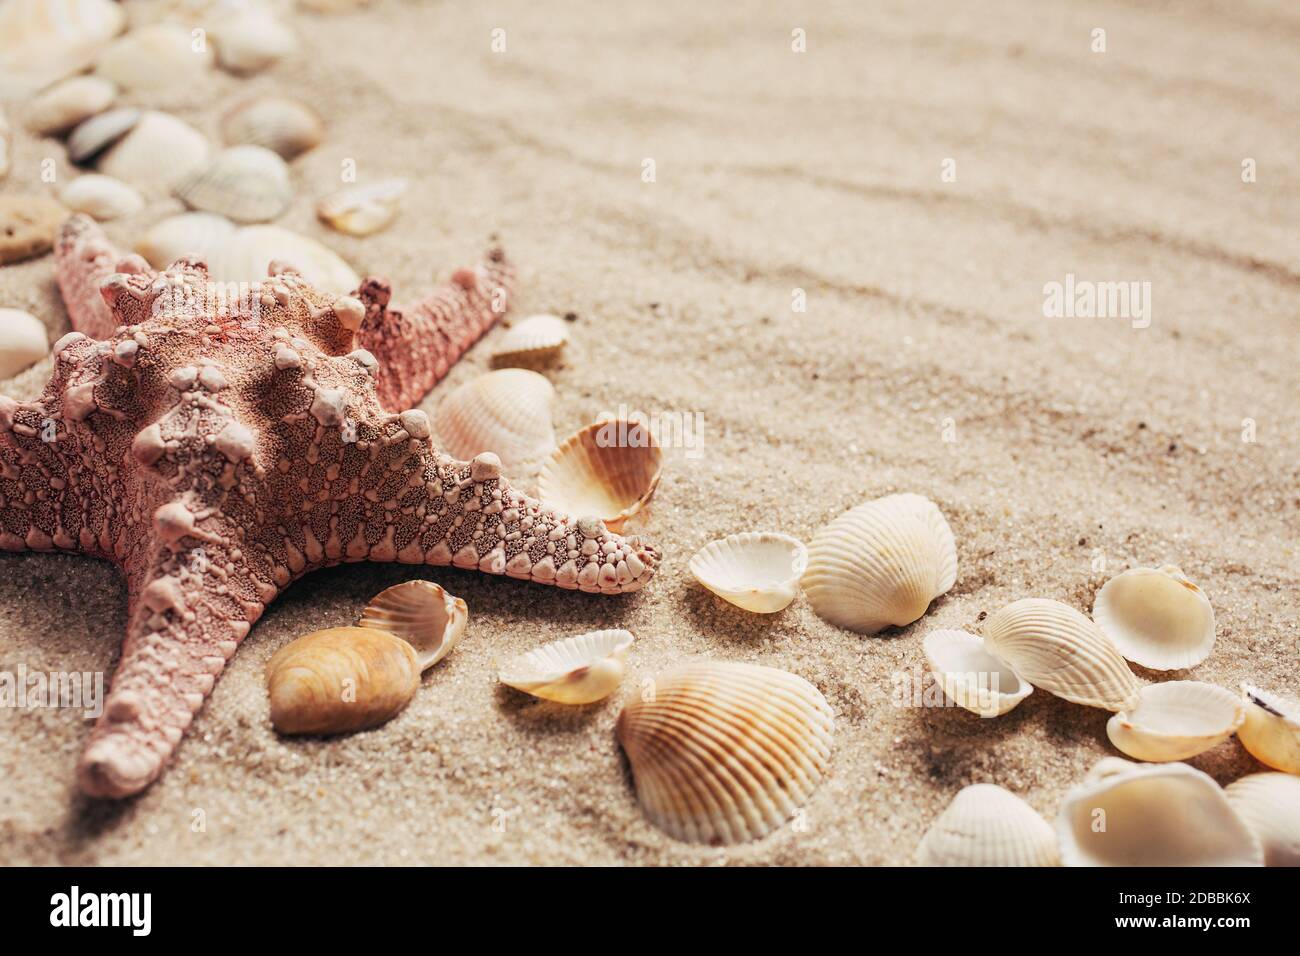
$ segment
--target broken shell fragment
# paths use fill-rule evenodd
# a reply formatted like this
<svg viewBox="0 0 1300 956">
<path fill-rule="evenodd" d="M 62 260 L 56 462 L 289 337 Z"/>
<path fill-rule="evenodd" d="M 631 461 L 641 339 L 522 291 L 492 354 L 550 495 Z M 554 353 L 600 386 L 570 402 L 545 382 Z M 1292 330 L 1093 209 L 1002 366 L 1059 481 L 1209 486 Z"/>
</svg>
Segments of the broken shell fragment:
<svg viewBox="0 0 1300 956">
<path fill-rule="evenodd" d="M 406 707 L 418 687 L 420 671 L 414 647 L 390 633 L 367 627 L 339 627 L 310 633 L 285 646 L 273 656 L 267 668 L 271 722 L 281 734 L 336 734 L 370 728 L 386 722 Z"/>
<path fill-rule="evenodd" d="M 808 567 L 802 584 L 817 614 L 834 625 L 865 634 L 874 634 L 890 626 L 906 626 L 922 617 L 933 600 L 948 591 L 955 583 L 957 566 L 955 539 L 945 518 L 934 503 L 919 494 L 894 494 L 870 501 L 845 512 L 818 532 L 810 546 Z"/>
<path fill-rule="evenodd" d="M 1261 762 L 1277 770 L 1292 774 L 1300 774 L 1300 704 L 1243 682 L 1246 716 L 1237 734 L 1244 748 Z"/>
<path fill-rule="evenodd" d="M 1300 867 L 1300 777 L 1280 772 L 1268 772 L 1248 775 L 1228 785 L 1224 790 L 1228 801 L 1257 837 L 1263 848 L 1265 865 L 1272 867 Z"/>
<path fill-rule="evenodd" d="M 695 578 L 709 590 L 730 603 L 754 613 L 775 613 L 787 607 L 797 594 L 798 584 L 807 565 L 807 549 L 794 537 L 774 532 L 745 532 L 711 542 L 691 557 L 690 569 Z"/>
<path fill-rule="evenodd" d="M 100 174 L 86 174 L 75 179 L 62 190 L 59 197 L 65 206 L 74 211 L 86 213 L 98 221 L 105 221 L 133 214 L 144 208 L 144 201 L 139 192 L 129 185 L 111 177 Z"/>
<path fill-rule="evenodd" d="M 239 102 L 226 113 L 221 122 L 222 136 L 228 145 L 250 144 L 270 149 L 286 160 L 291 160 L 318 145 L 324 134 L 322 122 L 316 113 L 299 101 L 277 96 L 261 96 Z"/>
<path fill-rule="evenodd" d="M 560 317 L 548 314 L 537 314 L 514 323 L 500 336 L 492 353 L 492 360 L 498 367 L 522 367 L 535 368 L 544 366 L 556 358 L 563 350 L 569 338 L 568 326 Z"/>
<path fill-rule="evenodd" d="M 367 628 L 375 628 L 392 634 L 408 642 L 415 650 L 421 671 L 425 670 L 446 656 L 460 641 L 468 621 L 467 605 L 463 600 L 450 594 L 437 584 L 426 580 L 413 580 L 387 588 L 374 598 L 364 610 L 357 626 Z"/>
<path fill-rule="evenodd" d="M 983 717 L 999 716 L 1011 710 L 1033 692 L 1033 686 L 1018 675 L 1011 668 L 988 651 L 981 637 L 959 630 L 936 630 L 927 634 L 923 642 L 924 652 L 932 674 L 947 696 L 959 706 Z"/>
<path fill-rule="evenodd" d="M 505 369 L 486 373 L 461 385 L 449 394 L 438 407 L 435 416 L 437 431 L 447 452 L 460 460 L 469 460 L 485 451 L 498 455 L 506 474 L 520 475 L 535 467 L 556 446 L 551 414 L 555 390 L 545 377 L 527 370 Z"/>
<path fill-rule="evenodd" d="M 1142 686 L 1136 707 L 1129 711 L 1116 713 L 1107 723 L 1107 735 L 1117 749 L 1135 759 L 1153 762 L 1184 760 L 1214 747 L 1232 735 L 1245 719 L 1244 705 L 1237 695 L 1217 685 L 1195 681 L 1170 681 Z"/>
<path fill-rule="evenodd" d="M 294 197 L 288 165 L 277 153 L 260 146 L 240 145 L 223 150 L 204 168 L 178 181 L 174 193 L 193 209 L 215 213 L 241 223 L 264 222 L 275 218 L 285 211 Z"/>
<path fill-rule="evenodd" d="M 34 134 L 49 135 L 62 133 L 109 108 L 115 99 L 116 91 L 112 83 L 100 77 L 86 75 L 72 77 L 53 86 L 36 97 L 27 110 L 26 125 Z"/>
<path fill-rule="evenodd" d="M 613 629 L 598 631 L 549 643 L 513 659 L 501 667 L 498 675 L 501 682 L 536 697 L 567 704 L 589 704 L 603 699 L 613 692 L 621 682 L 625 673 L 624 660 L 634 638 L 629 631 Z"/>
<path fill-rule="evenodd" d="M 569 437 L 553 451 L 541 470 L 538 479 L 539 496 L 547 506 L 579 515 L 596 515 L 613 533 L 621 531 L 628 519 L 642 510 L 654 493 L 661 476 L 663 454 L 650 429 L 638 421 L 604 420 L 587 426 Z M 522 370 L 502 370 L 495 375 Z"/>
<path fill-rule="evenodd" d="M 1193 667 L 1207 658 L 1215 642 L 1215 623 L 1213 611 L 1206 595 L 1175 566 L 1166 566 L 1159 569 L 1145 568 L 1130 569 L 1109 580 L 1096 595 L 1093 611 L 1093 619 L 1111 639 L 1124 657 L 1142 666 L 1157 670 L 1172 670 Z"/>
<path fill-rule="evenodd" d="M 318 217 L 337 231 L 353 236 L 364 237 L 380 231 L 395 219 L 401 207 L 401 200 L 410 184 L 405 178 L 392 178 L 365 184 L 349 186 L 321 199 L 317 206 Z"/>
<path fill-rule="evenodd" d="M 782 670 L 742 663 L 697 661 L 660 675 L 626 704 L 616 724 L 616 736 L 628 756 L 640 805 L 651 822 L 677 839 L 693 843 L 722 845 L 760 839 L 779 827 L 807 803 L 829 769 L 834 715 L 821 693 L 804 679 Z"/>
<path fill-rule="evenodd" d="M 918 848 L 918 862 L 924 866 L 967 867 L 1034 867 L 1059 865 L 1056 836 L 1054 828 L 1020 797 L 1001 787 L 988 784 L 975 784 L 962 789 L 924 835 Z"/>
</svg>

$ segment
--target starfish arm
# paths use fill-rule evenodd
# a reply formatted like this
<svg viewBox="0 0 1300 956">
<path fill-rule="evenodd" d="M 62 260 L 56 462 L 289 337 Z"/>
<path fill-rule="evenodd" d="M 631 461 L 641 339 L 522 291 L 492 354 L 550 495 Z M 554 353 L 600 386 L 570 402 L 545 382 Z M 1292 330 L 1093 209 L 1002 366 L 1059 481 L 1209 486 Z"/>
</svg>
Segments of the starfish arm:
<svg viewBox="0 0 1300 956">
<path fill-rule="evenodd" d="M 112 336 L 119 323 L 101 293 L 102 283 L 115 273 L 145 274 L 150 271 L 146 262 L 138 255 L 123 256 L 112 244 L 95 221 L 84 214 L 74 214 L 62 224 L 55 246 L 56 276 L 73 329 L 95 339 L 106 339 Z"/>
</svg>

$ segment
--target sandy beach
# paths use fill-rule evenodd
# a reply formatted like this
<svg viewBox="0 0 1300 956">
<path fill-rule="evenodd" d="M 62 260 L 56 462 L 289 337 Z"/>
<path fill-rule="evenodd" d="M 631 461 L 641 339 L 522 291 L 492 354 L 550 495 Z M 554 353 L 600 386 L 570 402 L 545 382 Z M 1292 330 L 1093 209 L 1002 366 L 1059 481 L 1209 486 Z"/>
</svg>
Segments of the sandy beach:
<svg viewBox="0 0 1300 956">
<path fill-rule="evenodd" d="M 636 529 L 665 554 L 658 576 L 640 593 L 607 599 L 447 568 L 352 564 L 308 576 L 275 602 L 243 643 L 160 779 L 139 797 L 115 803 L 80 796 L 73 772 L 91 724 L 72 709 L 0 709 L 0 860 L 7 864 L 910 864 L 921 833 L 965 784 L 1000 783 L 1052 819 L 1062 796 L 1110 747 L 1105 713 L 1039 692 L 993 721 L 954 708 L 898 707 L 894 689 L 926 668 L 920 641 L 933 627 L 978 631 L 982 617 L 1021 597 L 1052 597 L 1088 614 L 1099 586 L 1126 567 L 1177 564 L 1210 595 L 1219 631 L 1213 654 L 1193 671 L 1157 675 L 1300 694 L 1300 417 L 1300 139 L 1300 10 L 1284 2 L 880 4 L 482 4 L 379 1 L 341 14 L 294 13 L 300 53 L 248 79 L 215 70 L 204 88 L 169 91 L 164 107 L 213 138 L 224 106 L 253 93 L 282 93 L 310 103 L 326 121 L 325 142 L 292 163 L 297 198 L 277 223 L 313 236 L 408 299 L 469 263 L 495 234 L 521 269 L 514 315 L 575 313 L 564 361 L 550 370 L 561 436 L 621 406 L 661 421 L 699 423 L 690 447 L 671 448 L 661 485 Z M 493 664 L 547 641 L 609 626 L 635 634 L 624 690 L 688 657 L 746 661 L 794 671 L 825 694 L 836 720 L 832 771 L 807 808 L 807 827 L 727 849 L 677 843 L 644 819 L 613 731 L 622 692 L 597 705 L 564 708 L 499 686 Z M 958 583 L 913 625 L 866 638 L 821 621 L 802 594 L 779 615 L 750 615 L 704 590 L 686 564 L 708 540 L 744 530 L 779 530 L 805 541 L 844 509 L 893 491 L 919 492 L 939 504 L 958 541 Z M 353 622 L 378 590 L 413 577 L 434 580 L 469 603 L 464 642 L 427 674 L 408 709 L 382 728 L 331 740 L 279 738 L 270 727 L 264 668 L 275 651 L 307 631 Z M 126 621 L 125 589 L 112 566 L 72 555 L 0 554 L 0 669 L 113 671 Z M 362 176 L 408 176 L 413 183 L 395 225 L 367 239 L 333 233 L 313 213 L 350 159 Z M 70 328 L 48 255 L 0 269 L 0 305 L 39 315 L 54 340 Z M 1046 285 L 1070 282 L 1138 282 L 1146 315 L 1045 317 Z M 14 165 L 0 193 L 53 192 L 36 174 L 43 157 L 55 157 L 60 182 L 75 175 L 60 140 L 33 138 L 10 102 Z M 1263 769 L 1233 738 L 1189 762 L 1223 783 Z M 140 213 L 105 225 L 124 248 L 182 203 L 157 196 Z M 446 392 L 487 369 L 494 329 L 421 404 L 431 415 Z M 29 398 L 48 377 L 50 359 L 0 386 L 0 393 Z M 1094 28 L 1106 30 L 1106 53 L 1090 50 Z"/>
</svg>

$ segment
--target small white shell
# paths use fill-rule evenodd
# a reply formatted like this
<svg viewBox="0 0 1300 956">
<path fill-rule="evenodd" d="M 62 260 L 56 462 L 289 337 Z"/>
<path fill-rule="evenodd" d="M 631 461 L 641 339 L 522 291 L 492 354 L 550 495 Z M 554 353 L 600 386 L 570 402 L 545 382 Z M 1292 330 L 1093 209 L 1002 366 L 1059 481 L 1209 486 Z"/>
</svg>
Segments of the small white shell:
<svg viewBox="0 0 1300 956">
<path fill-rule="evenodd" d="M 277 153 L 260 146 L 242 145 L 223 150 L 205 167 L 178 181 L 174 190 L 176 195 L 192 208 L 215 213 L 241 223 L 264 222 L 275 218 L 285 211 L 294 197 L 288 165 Z"/>
<path fill-rule="evenodd" d="M 1236 694 L 1216 685 L 1195 681 L 1171 681 L 1142 686 L 1136 707 L 1129 711 L 1116 713 L 1107 723 L 1107 734 L 1116 748 L 1134 759 L 1155 762 L 1184 760 L 1208 750 L 1230 737 L 1241 725 L 1245 717 L 1244 705 Z"/>
<path fill-rule="evenodd" d="M 555 439 L 551 416 L 555 390 L 544 376 L 525 370 L 507 369 L 487 373 L 463 384 L 449 394 L 438 407 L 435 416 L 437 430 L 447 453 L 461 460 L 469 460 L 480 453 L 491 452 L 499 457 L 507 474 L 520 475 L 531 469 L 555 447 Z"/>
<path fill-rule="evenodd" d="M 591 424 L 568 437 L 551 454 L 538 475 L 539 496 L 546 505 L 576 515 L 593 515 L 600 518 L 611 532 L 620 532 L 629 518 L 642 511 L 656 490 L 662 471 L 663 454 L 650 429 L 637 421 L 607 420 Z M 508 369 L 493 374 L 522 371 Z"/>
<path fill-rule="evenodd" d="M 222 68 L 245 76 L 262 70 L 297 51 L 297 40 L 291 29 L 267 10 L 255 8 L 219 18 L 212 23 L 212 36 L 217 48 L 217 58 Z"/>
<path fill-rule="evenodd" d="M 1205 594 L 1175 566 L 1166 566 L 1159 569 L 1145 568 L 1130 569 L 1109 580 L 1096 595 L 1092 616 L 1125 658 L 1150 669 L 1163 670 L 1185 669 L 1200 663 L 1207 658 L 1215 642 L 1215 615 Z"/>
<path fill-rule="evenodd" d="M 1300 867 L 1300 777 L 1280 772 L 1250 774 L 1230 784 L 1224 789 L 1227 799 L 1237 813 L 1251 829 L 1262 844 L 1266 867 Z"/>
<path fill-rule="evenodd" d="M 511 660 L 500 668 L 499 677 L 501 682 L 536 697 L 568 704 L 587 704 L 602 700 L 615 690 L 622 680 L 625 672 L 624 660 L 634 638 L 629 631 L 616 629 L 598 631 L 549 643 Z"/>
<path fill-rule="evenodd" d="M 410 184 L 405 178 L 392 178 L 347 187 L 321 199 L 317 206 L 318 218 L 339 232 L 358 237 L 368 236 L 383 229 L 395 219 L 401 207 L 401 200 Z"/>
<path fill-rule="evenodd" d="M 537 314 L 514 323 L 497 340 L 492 356 L 494 364 L 501 367 L 540 367 L 548 363 L 560 354 L 569 339 L 569 330 L 566 322 L 558 316 L 547 314 Z"/>
<path fill-rule="evenodd" d="M 122 29 L 126 19 L 120 5 L 109 0 L 14 0 L 0 4 L 0 99 L 26 98 L 54 82 L 81 71 L 93 61 L 98 51 Z"/>
<path fill-rule="evenodd" d="M 16 309 L 0 308 L 0 380 L 12 377 L 46 356 L 49 350 L 47 331 L 43 323 L 29 313 Z"/>
<path fill-rule="evenodd" d="M 87 162 L 121 139 L 137 125 L 143 115 L 142 111 L 134 108 L 123 107 L 98 113 L 77 124 L 68 137 L 67 148 L 70 161 L 80 164 Z"/>
<path fill-rule="evenodd" d="M 270 149 L 288 161 L 318 145 L 324 136 L 323 124 L 316 113 L 299 101 L 277 96 L 260 96 L 240 102 L 230 109 L 222 119 L 221 127 L 223 138 L 228 145 L 250 144 Z"/>
<path fill-rule="evenodd" d="M 128 182 L 142 189 L 163 192 L 173 183 L 206 164 L 210 155 L 210 146 L 206 137 L 187 124 L 169 114 L 153 111 L 144 113 L 131 129 L 101 157 L 96 166 L 100 172 Z"/>
<path fill-rule="evenodd" d="M 689 566 L 694 578 L 715 594 L 738 607 L 757 613 L 775 613 L 787 607 L 796 596 L 799 581 L 807 565 L 807 549 L 794 537 L 774 532 L 745 532 L 710 542 L 692 557 Z"/>
<path fill-rule="evenodd" d="M 1245 699 L 1246 717 L 1237 734 L 1242 744 L 1257 760 L 1277 770 L 1293 774 L 1300 774 L 1300 704 L 1243 682 L 1242 687 Z"/>
<path fill-rule="evenodd" d="M 455 648 L 463 636 L 468 620 L 467 606 L 463 599 L 450 594 L 437 584 L 426 580 L 412 580 L 387 588 L 374 598 L 363 611 L 357 626 L 379 629 L 409 642 L 415 650 L 421 672 L 442 659 Z"/>
<path fill-rule="evenodd" d="M 145 91 L 192 90 L 213 67 L 213 54 L 206 44 L 195 44 L 190 30 L 178 24 L 168 23 L 154 23 L 140 26 L 110 44 L 100 55 L 95 64 L 95 74 L 114 83 L 123 90 L 129 92 Z"/>
<path fill-rule="evenodd" d="M 37 96 L 26 111 L 26 126 L 37 135 L 54 135 L 70 129 L 111 106 L 117 91 L 112 83 L 99 77 L 84 75 L 70 78 L 59 83 Z"/>
<path fill-rule="evenodd" d="M 86 174 L 75 179 L 62 190 L 59 197 L 64 205 L 75 211 L 86 213 L 100 222 L 134 214 L 144 208 L 144 201 L 139 192 L 129 185 L 111 177 L 98 174 Z"/>
<path fill-rule="evenodd" d="M 950 699 L 959 706 L 983 717 L 999 716 L 1011 710 L 1033 692 L 1033 686 L 1018 675 L 1011 668 L 988 651 L 981 637 L 959 630 L 936 630 L 928 633 L 923 641 L 924 652 L 932 674 Z"/>
<path fill-rule="evenodd" d="M 923 836 L 918 848 L 918 864 L 925 866 L 966 867 L 1038 867 L 1059 865 L 1055 831 L 1052 826 L 1021 798 L 999 786 L 987 784 L 977 784 L 963 788 Z"/>
<path fill-rule="evenodd" d="M 172 216 L 162 220 L 149 229 L 136 244 L 136 250 L 155 268 L 163 270 L 182 257 L 194 257 L 209 262 L 210 272 L 212 255 L 236 232 L 237 227 L 228 220 L 215 214 L 190 212 Z M 265 275 L 265 269 L 259 275 Z"/>
<path fill-rule="evenodd" d="M 862 504 L 839 516 L 818 532 L 810 547 L 809 565 L 802 583 L 816 613 L 834 625 L 865 634 L 874 634 L 890 626 L 906 626 L 923 616 L 932 600 L 948 591 L 956 580 L 957 556 L 953 535 L 947 521 L 934 503 L 918 494 L 893 494 Z"/>
<path fill-rule="evenodd" d="M 1007 664 L 1023 679 L 1071 702 L 1118 711 L 1129 709 L 1136 704 L 1140 685 L 1115 647 L 1097 625 L 1075 609 L 1054 600 L 1030 598 L 1014 602 L 988 618 L 984 625 L 985 645 L 988 651 Z"/>
<path fill-rule="evenodd" d="M 1259 866 L 1264 862 L 1260 842 L 1229 804 L 1221 788 L 1211 777 L 1183 763 L 1137 764 L 1113 757 L 1100 760 L 1083 782 L 1070 790 L 1062 801 L 1056 824 L 1062 862 L 1068 866 Z"/>
</svg>

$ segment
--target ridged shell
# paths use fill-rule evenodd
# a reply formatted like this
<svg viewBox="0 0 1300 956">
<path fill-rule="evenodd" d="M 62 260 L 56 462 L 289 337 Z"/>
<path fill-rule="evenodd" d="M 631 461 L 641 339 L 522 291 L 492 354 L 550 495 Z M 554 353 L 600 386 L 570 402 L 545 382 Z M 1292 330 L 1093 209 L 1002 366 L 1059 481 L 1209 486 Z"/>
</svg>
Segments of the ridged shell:
<svg viewBox="0 0 1300 956">
<path fill-rule="evenodd" d="M 539 496 L 547 506 L 578 515 L 593 515 L 600 518 L 610 531 L 619 532 L 630 517 L 641 511 L 654 493 L 661 476 L 663 453 L 649 428 L 637 422 L 606 420 L 589 425 L 569 437 L 553 451 L 541 470 L 538 479 Z M 520 370 L 504 370 L 496 374 Z"/>
<path fill-rule="evenodd" d="M 927 633 L 923 643 L 924 652 L 932 674 L 947 696 L 959 706 L 983 717 L 999 716 L 1011 710 L 1033 692 L 1033 686 L 987 650 L 984 641 L 978 636 L 959 630 L 937 630 Z"/>
<path fill-rule="evenodd" d="M 383 229 L 395 219 L 401 207 L 401 201 L 409 186 L 409 181 L 403 178 L 390 178 L 369 183 L 350 186 L 326 196 L 317 203 L 317 214 L 321 220 L 339 232 L 358 237 L 368 236 Z"/>
<path fill-rule="evenodd" d="M 1229 803 L 1255 834 L 1262 845 L 1266 867 L 1300 867 L 1300 777 L 1280 772 L 1251 774 L 1230 784 L 1224 790 Z"/>
<path fill-rule="evenodd" d="M 44 358 L 50 352 L 46 327 L 40 320 L 28 313 L 17 309 L 0 308 L 0 379 L 10 378 Z"/>
<path fill-rule="evenodd" d="M 114 83 L 125 92 L 147 91 L 151 93 L 185 90 L 188 94 L 213 68 L 213 54 L 206 44 L 195 44 L 191 30 L 178 24 L 155 23 L 141 26 L 111 43 L 100 55 L 95 64 L 95 74 Z"/>
<path fill-rule="evenodd" d="M 775 532 L 745 532 L 710 542 L 692 557 L 689 567 L 696 579 L 716 595 L 737 606 L 756 613 L 775 613 L 787 607 L 797 594 L 800 579 L 807 565 L 807 548 L 795 538 Z"/>
<path fill-rule="evenodd" d="M 1300 774 L 1300 703 L 1274 694 L 1244 682 L 1242 687 L 1246 712 L 1245 720 L 1236 734 L 1247 751 L 1265 765 L 1287 773 Z"/>
<path fill-rule="evenodd" d="M 998 786 L 987 784 L 975 784 L 962 789 L 924 835 L 918 848 L 918 864 L 925 866 L 966 867 L 1039 867 L 1059 865 L 1055 831 L 1051 825 L 1020 797 Z"/>
<path fill-rule="evenodd" d="M 818 532 L 810 546 L 809 563 L 802 584 L 817 614 L 834 625 L 865 634 L 874 634 L 890 626 L 906 626 L 923 616 L 932 600 L 947 592 L 956 580 L 957 556 L 954 538 L 946 519 L 932 501 L 918 494 L 893 494 L 859 505 L 836 518 Z"/>
<path fill-rule="evenodd" d="M 1031 598 L 1014 602 L 988 618 L 984 626 L 985 646 L 994 656 L 1007 663 L 1023 680 L 1072 702 L 1121 712 L 1136 705 L 1141 686 L 1113 644 L 1097 625 L 1075 609 L 1053 600 Z"/>
<path fill-rule="evenodd" d="M 1170 681 L 1141 687 L 1137 705 L 1132 710 L 1115 714 L 1107 723 L 1107 734 L 1113 745 L 1122 752 L 1137 760 L 1160 762 L 1184 760 L 1210 749 L 1230 737 L 1240 726 L 1245 716 L 1244 704 L 1236 694 L 1216 685 L 1195 681 Z"/>
<path fill-rule="evenodd" d="M 271 723 L 281 734 L 334 734 L 360 730 L 384 723 L 406 707 L 418 687 L 420 670 L 414 649 L 406 641 L 374 628 L 342 627 L 313 632 L 294 641 L 274 654 L 267 668 Z"/>
<path fill-rule="evenodd" d="M 1145 568 L 1130 569 L 1109 580 L 1096 595 L 1092 616 L 1125 658 L 1150 669 L 1169 670 L 1193 667 L 1207 658 L 1215 642 L 1215 622 L 1213 610 L 1206 595 L 1175 566 L 1166 566 L 1159 569 Z"/>
<path fill-rule="evenodd" d="M 1207 775 L 1183 763 L 1138 764 L 1118 758 L 1103 758 L 1081 783 L 1067 793 L 1061 805 L 1056 824 L 1062 862 L 1068 866 L 1259 866 L 1264 862 L 1260 842 L 1231 807 L 1220 786 Z"/>
<path fill-rule="evenodd" d="M 96 164 L 100 172 L 128 182 L 140 188 L 160 193 L 168 190 L 171 185 L 206 164 L 210 155 L 210 146 L 206 137 L 182 121 L 166 113 L 146 111 L 126 135 L 108 150 Z"/>
<path fill-rule="evenodd" d="M 119 5 L 109 0 L 9 0 L 0 5 L 0 99 L 28 97 L 54 82 L 81 71 L 92 62 L 97 54 L 124 26 L 125 16 Z"/>
<path fill-rule="evenodd" d="M 485 451 L 497 454 L 507 474 L 520 475 L 534 468 L 556 446 L 551 414 L 555 390 L 544 376 L 525 370 L 507 369 L 489 372 L 459 386 L 444 399 L 436 411 L 436 426 L 444 451 L 461 460 L 468 460 Z"/>
<path fill-rule="evenodd" d="M 533 696 L 566 704 L 589 704 L 603 699 L 613 692 L 622 681 L 625 671 L 624 660 L 634 638 L 629 631 L 613 629 L 598 631 L 549 643 L 509 661 L 500 668 L 499 675 L 501 682 Z"/>
<path fill-rule="evenodd" d="M 86 163 L 121 139 L 134 128 L 143 116 L 143 112 L 134 108 L 123 107 L 94 115 L 79 123 L 68 137 L 67 148 L 69 158 L 72 162 L 80 164 Z"/>
<path fill-rule="evenodd" d="M 144 201 L 139 192 L 129 185 L 111 177 L 98 174 L 88 174 L 79 177 L 64 187 L 59 198 L 69 209 L 88 214 L 100 222 L 134 214 L 144 208 Z"/>
<path fill-rule="evenodd" d="M 179 180 L 174 189 L 176 195 L 192 208 L 218 214 L 240 223 L 264 222 L 276 218 L 287 209 L 293 198 L 293 189 L 288 166 L 278 154 L 261 146 L 241 145 L 224 149 L 205 167 Z"/>
<path fill-rule="evenodd" d="M 411 644 L 415 650 L 421 670 L 425 670 L 446 656 L 460 642 L 468 621 L 467 606 L 463 599 L 453 596 L 435 583 L 423 580 L 413 580 L 387 588 L 374 598 L 364 610 L 357 626 L 379 629 L 395 635 Z"/>
<path fill-rule="evenodd" d="M 318 115 L 307 106 L 295 100 L 276 96 L 261 96 L 241 101 L 229 110 L 222 119 L 221 128 L 224 141 L 229 145 L 250 144 L 270 149 L 286 160 L 290 160 L 318 145 L 324 136 L 323 125 Z"/>
<path fill-rule="evenodd" d="M 828 771 L 832 745 L 833 713 L 821 693 L 805 680 L 782 670 L 742 663 L 700 661 L 691 663 L 659 676 L 626 705 L 617 722 L 616 735 L 629 760 L 639 801 L 650 821 L 677 839 L 701 844 L 733 844 L 764 837 L 782 825 L 809 801 Z"/>
<path fill-rule="evenodd" d="M 556 358 L 563 350 L 569 338 L 568 326 L 562 318 L 548 314 L 538 314 L 513 323 L 497 340 L 492 353 L 492 361 L 499 367 L 521 367 L 536 368 L 544 366 Z"/>
<path fill-rule="evenodd" d="M 52 135 L 66 131 L 110 107 L 117 95 L 113 83 L 99 77 L 89 76 L 75 76 L 59 83 L 38 95 L 29 106 L 25 119 L 28 129 L 38 135 Z"/>
</svg>

